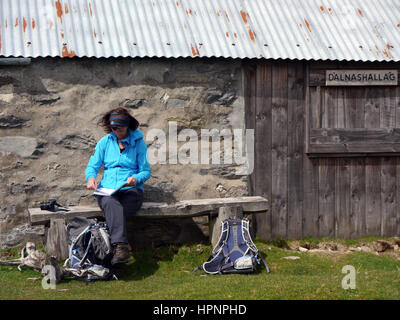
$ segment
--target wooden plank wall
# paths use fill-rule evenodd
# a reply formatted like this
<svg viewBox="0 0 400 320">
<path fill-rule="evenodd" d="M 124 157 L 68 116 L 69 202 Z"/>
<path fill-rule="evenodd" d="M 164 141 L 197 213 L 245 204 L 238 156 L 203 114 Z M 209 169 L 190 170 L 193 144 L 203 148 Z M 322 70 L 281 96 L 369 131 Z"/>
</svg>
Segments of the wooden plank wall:
<svg viewBox="0 0 400 320">
<path fill-rule="evenodd" d="M 310 157 L 305 153 L 308 136 L 308 128 L 400 128 L 400 87 L 326 87 L 318 85 L 309 86 L 309 76 L 313 68 L 321 68 L 320 64 L 298 61 L 248 62 L 243 65 L 243 83 L 245 96 L 246 126 L 255 129 L 255 169 L 249 180 L 250 194 L 266 196 L 270 201 L 271 207 L 270 214 L 256 216 L 257 235 L 266 240 L 277 238 L 298 239 L 310 236 L 317 237 L 330 237 L 357 238 L 368 235 L 389 236 L 400 235 L 400 156 L 382 156 Z"/>
</svg>

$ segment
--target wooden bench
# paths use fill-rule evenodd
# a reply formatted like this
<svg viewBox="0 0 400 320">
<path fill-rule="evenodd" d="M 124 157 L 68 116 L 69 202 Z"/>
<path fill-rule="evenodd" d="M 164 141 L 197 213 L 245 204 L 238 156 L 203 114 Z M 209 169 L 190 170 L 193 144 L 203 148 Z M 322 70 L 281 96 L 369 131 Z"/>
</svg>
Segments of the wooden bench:
<svg viewBox="0 0 400 320">
<path fill-rule="evenodd" d="M 268 212 L 269 206 L 267 199 L 259 196 L 249 196 L 247 197 L 223 198 L 185 200 L 170 204 L 165 203 L 147 202 L 143 203 L 142 207 L 133 217 L 149 219 L 184 218 L 196 217 L 208 215 L 209 238 L 213 247 L 219 239 L 220 229 L 220 221 L 226 218 L 234 216 L 241 218 L 245 215 Z M 40 208 L 28 208 L 29 217 L 31 225 L 44 225 L 48 228 L 47 232 L 46 247 L 48 253 L 55 256 L 60 260 L 68 258 L 67 240 L 67 236 L 65 228 L 66 223 L 76 216 L 81 216 L 89 218 L 98 217 L 105 217 L 99 206 L 71 206 L 69 211 L 61 211 L 53 212 L 41 210 Z"/>
</svg>

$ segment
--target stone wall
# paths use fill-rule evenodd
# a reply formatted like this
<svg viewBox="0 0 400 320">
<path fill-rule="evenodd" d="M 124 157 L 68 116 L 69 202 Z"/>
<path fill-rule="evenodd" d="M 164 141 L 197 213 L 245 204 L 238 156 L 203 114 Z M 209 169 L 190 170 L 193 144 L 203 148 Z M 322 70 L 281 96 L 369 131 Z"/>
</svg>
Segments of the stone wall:
<svg viewBox="0 0 400 320">
<path fill-rule="evenodd" d="M 86 189 L 84 170 L 97 141 L 106 133 L 96 123 L 103 113 L 116 106 L 126 106 L 141 124 L 140 128 L 146 137 L 148 131 L 155 127 L 168 133 L 169 121 L 177 122 L 178 130 L 188 128 L 200 133 L 200 129 L 244 128 L 244 104 L 241 80 L 241 60 L 223 59 L 137 59 L 121 58 L 99 59 L 80 59 L 36 58 L 28 66 L 0 66 L 0 180 L 0 248 L 22 245 L 27 240 L 43 236 L 43 228 L 28 226 L 27 207 L 39 207 L 39 202 L 51 198 L 56 198 L 58 202 L 67 205 L 82 205 L 95 204 L 92 192 Z M 167 164 L 152 164 L 152 176 L 145 185 L 146 201 L 171 201 L 200 198 L 238 196 L 247 195 L 246 176 L 236 175 L 234 165 Z M 197 217 L 194 224 L 203 236 L 207 236 L 206 220 Z M 189 234 L 195 234 L 185 221 L 186 236 L 181 234 L 178 238 L 190 240 Z M 156 141 L 146 141 L 150 147 Z"/>
</svg>

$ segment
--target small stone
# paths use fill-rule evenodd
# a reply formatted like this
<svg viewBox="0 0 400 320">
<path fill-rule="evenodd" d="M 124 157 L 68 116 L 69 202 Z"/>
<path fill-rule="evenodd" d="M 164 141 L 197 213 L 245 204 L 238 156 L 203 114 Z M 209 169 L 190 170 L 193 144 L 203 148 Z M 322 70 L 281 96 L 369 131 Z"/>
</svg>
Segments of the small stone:
<svg viewBox="0 0 400 320">
<path fill-rule="evenodd" d="M 26 124 L 27 120 L 10 115 L 2 118 L 0 118 L 0 128 L 5 129 L 16 128 L 20 128 L 24 126 Z"/>
<path fill-rule="evenodd" d="M 7 217 L 8 216 L 16 214 L 16 206 L 17 205 L 13 204 L 8 207 L 7 207 L 2 210 L 0 210 L 0 219 L 3 219 Z"/>
<path fill-rule="evenodd" d="M 167 109 L 172 107 L 176 107 L 183 108 L 187 106 L 188 102 L 187 100 L 174 98 L 169 98 L 166 103 L 166 107 Z"/>
<path fill-rule="evenodd" d="M 216 191 L 221 192 L 226 191 L 226 190 L 222 184 L 218 184 L 215 189 Z"/>
<path fill-rule="evenodd" d="M 225 92 L 215 91 L 217 90 L 212 90 L 208 92 L 210 93 L 209 94 L 205 100 L 206 105 L 207 104 L 220 105 L 231 105 L 236 99 L 236 92 L 233 90 Z"/>
<path fill-rule="evenodd" d="M 94 138 L 90 136 L 86 137 L 86 136 L 77 135 L 71 134 L 73 135 L 67 135 L 57 142 L 57 144 L 62 145 L 64 148 L 69 149 L 76 149 L 85 150 L 90 148 L 94 148 L 96 144 L 96 142 Z"/>
<path fill-rule="evenodd" d="M 367 252 L 371 252 L 371 249 L 369 247 L 365 246 L 361 246 L 360 248 L 359 246 L 360 251 Z"/>
<path fill-rule="evenodd" d="M 55 102 L 60 99 L 60 96 L 56 94 L 52 93 L 47 93 L 49 94 L 40 94 L 32 96 L 32 100 L 37 103 L 41 105 L 49 105 Z"/>
<path fill-rule="evenodd" d="M 133 109 L 137 109 L 143 106 L 147 106 L 147 100 L 143 99 L 136 99 L 130 100 L 132 99 L 127 99 L 123 102 L 123 106 L 127 108 Z"/>
<path fill-rule="evenodd" d="M 383 240 L 377 240 L 375 244 L 375 250 L 378 252 L 385 252 L 387 250 L 393 249 L 393 247 L 387 242 Z"/>
<path fill-rule="evenodd" d="M 4 93 L 0 94 L 0 100 L 8 103 L 11 102 L 14 97 L 14 94 L 12 93 Z"/>
<path fill-rule="evenodd" d="M 287 257 L 283 257 L 282 259 L 291 260 L 297 260 L 301 258 L 297 256 L 285 256 Z"/>
<path fill-rule="evenodd" d="M 306 252 L 309 250 L 306 248 L 300 247 L 297 249 L 301 252 Z"/>
</svg>

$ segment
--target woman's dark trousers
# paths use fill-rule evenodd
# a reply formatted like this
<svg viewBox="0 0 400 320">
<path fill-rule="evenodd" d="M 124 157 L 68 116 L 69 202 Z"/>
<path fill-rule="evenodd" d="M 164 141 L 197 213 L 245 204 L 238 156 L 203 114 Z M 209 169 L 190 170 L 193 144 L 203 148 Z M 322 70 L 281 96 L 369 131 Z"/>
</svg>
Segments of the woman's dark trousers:
<svg viewBox="0 0 400 320">
<path fill-rule="evenodd" d="M 112 196 L 96 196 L 99 206 L 104 213 L 106 221 L 110 231 L 111 244 L 120 243 L 128 243 L 126 224 L 126 217 L 130 216 L 139 210 L 143 202 L 143 190 L 136 188 L 133 188 L 121 191 Z"/>
</svg>

